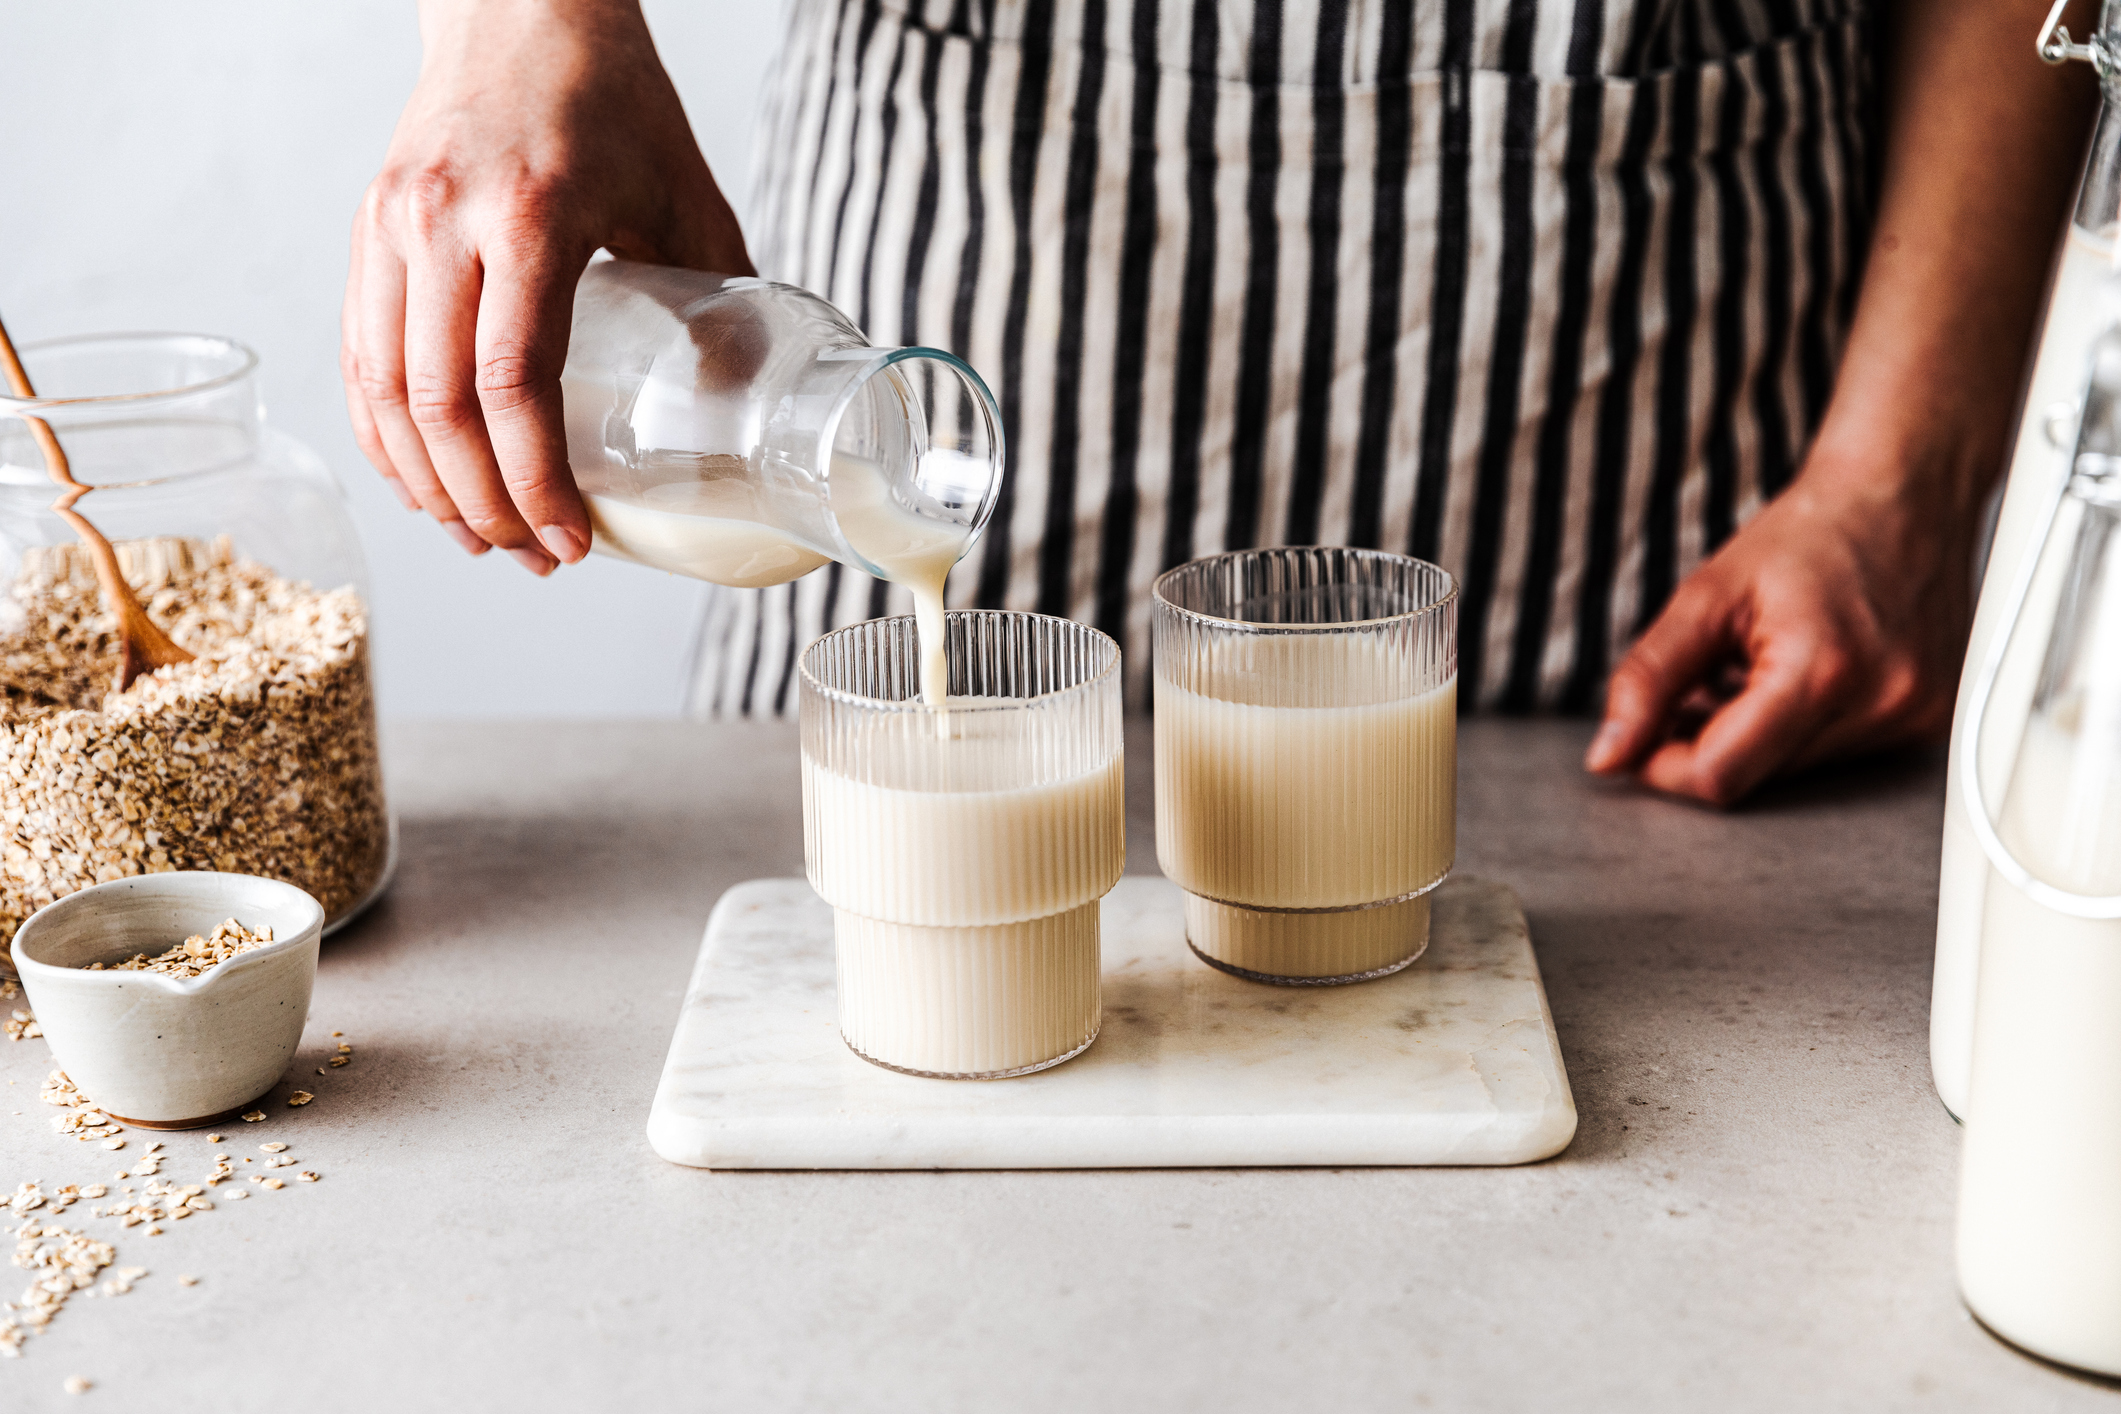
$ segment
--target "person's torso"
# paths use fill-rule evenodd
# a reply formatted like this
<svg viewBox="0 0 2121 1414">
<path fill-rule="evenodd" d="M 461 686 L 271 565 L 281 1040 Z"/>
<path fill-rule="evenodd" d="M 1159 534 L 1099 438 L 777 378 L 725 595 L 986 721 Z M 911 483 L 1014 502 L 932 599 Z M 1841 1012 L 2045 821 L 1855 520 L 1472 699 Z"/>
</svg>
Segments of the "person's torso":
<svg viewBox="0 0 2121 1414">
<path fill-rule="evenodd" d="M 1825 404 L 1866 241 L 1870 87 L 1866 19 L 1858 2 L 1454 0 L 1438 4 L 1136 0 L 797 0 L 762 134 L 751 222 L 761 272 L 825 293 L 880 342 L 946 346 L 982 372 L 1002 403 L 1011 459 L 1003 506 L 952 582 L 952 600 L 1061 613 L 1095 622 L 1123 642 L 1138 703 L 1147 663 L 1148 584 L 1161 569 L 1200 554 L 1266 542 L 1372 544 L 1439 561 L 1461 581 L 1461 700 L 1510 707 L 1590 705 L 1620 647 L 1663 605 L 1680 578 L 1792 475 Z M 794 654 L 816 631 L 890 608 L 890 598 L 849 571 L 720 602 L 703 644 L 697 704 L 717 711 L 791 711 Z"/>
</svg>

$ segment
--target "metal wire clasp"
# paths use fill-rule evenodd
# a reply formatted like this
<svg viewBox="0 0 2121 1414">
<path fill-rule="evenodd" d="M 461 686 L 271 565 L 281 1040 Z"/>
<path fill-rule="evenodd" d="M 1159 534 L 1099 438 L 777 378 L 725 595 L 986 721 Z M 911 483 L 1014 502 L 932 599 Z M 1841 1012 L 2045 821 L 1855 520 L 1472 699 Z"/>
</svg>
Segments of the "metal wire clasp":
<svg viewBox="0 0 2121 1414">
<path fill-rule="evenodd" d="M 2088 43 L 2078 43 L 2073 40 L 2068 29 L 2059 22 L 2070 0 L 2055 0 L 2036 41 L 2036 50 L 2041 60 L 2050 65 L 2058 65 L 2073 59 L 2090 62 L 2103 78 L 2113 66 L 2113 57 L 2096 34 Z"/>
<path fill-rule="evenodd" d="M 2031 900 L 2066 916 L 2100 920 L 2121 919 L 2121 895 L 2086 895 L 2054 886 L 2035 876 L 2002 837 L 1986 796 L 1982 770 L 1984 724 L 1996 694 L 2004 663 L 2023 628 L 2026 607 L 2041 563 L 2047 557 L 2064 502 L 2072 497 L 2093 506 L 2114 507 L 2121 501 L 2121 349 L 2121 323 L 2096 340 L 2072 458 L 2057 470 L 2004 605 L 2002 617 L 1979 667 L 1958 742 L 1962 761 L 1968 763 L 1960 779 L 1970 826 L 1994 870 Z M 2077 586 L 2065 594 L 2082 589 L 2082 579 L 2072 574 Z"/>
</svg>

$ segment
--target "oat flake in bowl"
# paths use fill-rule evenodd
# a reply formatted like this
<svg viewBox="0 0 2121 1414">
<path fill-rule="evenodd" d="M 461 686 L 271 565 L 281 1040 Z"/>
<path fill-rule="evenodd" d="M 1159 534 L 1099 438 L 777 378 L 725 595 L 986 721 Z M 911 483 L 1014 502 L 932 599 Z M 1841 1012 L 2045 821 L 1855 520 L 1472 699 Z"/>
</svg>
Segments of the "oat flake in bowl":
<svg viewBox="0 0 2121 1414">
<path fill-rule="evenodd" d="M 85 964 L 83 971 L 141 971 L 179 978 L 193 978 L 232 958 L 268 945 L 274 941 L 273 930 L 269 925 L 261 933 L 245 926 L 238 919 L 230 918 L 217 925 L 211 937 L 195 934 L 153 957 L 142 952 L 122 961 L 106 963 L 98 961 Z"/>
<path fill-rule="evenodd" d="M 299 1043 L 314 985 L 323 910 L 308 893 L 280 881 L 220 873 L 177 872 L 122 879 L 78 891 L 42 910 L 20 928 L 9 952 L 67 1086 L 94 1102 L 96 1112 L 123 1125 L 154 1129 L 189 1129 L 226 1119 L 256 1103 L 285 1073 Z M 212 930 L 215 921 L 233 916 L 248 919 L 277 939 L 190 978 L 108 967 L 169 939 Z"/>
<path fill-rule="evenodd" d="M 364 604 L 351 588 L 321 592 L 234 554 L 228 540 L 164 537 L 119 542 L 120 562 L 152 617 L 196 659 L 142 676 L 125 692 L 111 691 L 118 646 L 86 556 L 72 546 L 30 547 L 4 607 L 20 626 L 0 642 L 0 941 L 37 909 L 88 885 L 148 873 L 204 869 L 284 880 L 316 896 L 329 919 L 340 919 L 379 889 L 389 865 L 390 829 L 380 776 Z"/>
</svg>

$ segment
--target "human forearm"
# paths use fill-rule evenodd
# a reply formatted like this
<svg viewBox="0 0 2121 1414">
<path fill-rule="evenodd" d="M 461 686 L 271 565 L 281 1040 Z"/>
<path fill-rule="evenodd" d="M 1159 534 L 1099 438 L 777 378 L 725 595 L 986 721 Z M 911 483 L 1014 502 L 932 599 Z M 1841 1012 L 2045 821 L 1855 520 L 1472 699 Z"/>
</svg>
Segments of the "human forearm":
<svg viewBox="0 0 2121 1414">
<path fill-rule="evenodd" d="M 639 0 L 417 0 L 425 58 L 432 59 L 438 52 L 436 45 L 451 27 L 474 26 L 491 33 L 505 27 L 557 27 L 582 32 L 610 24 L 645 36 L 647 32 Z"/>
<path fill-rule="evenodd" d="M 2004 464 L 2026 350 L 2039 315 L 2042 284 L 2077 171 L 2096 90 L 2087 67 L 2052 68 L 2039 62 L 2032 45 L 2047 0 L 1902 0 L 1893 16 L 1894 45 L 1887 83 L 1885 150 L 1878 209 L 1861 294 L 1832 400 L 1804 477 L 1924 504 L 1945 522 L 1970 524 Z"/>
<path fill-rule="evenodd" d="M 2091 97 L 2083 75 L 2051 71 L 2032 52 L 2046 0 L 1906 0 L 1895 17 L 1880 198 L 1864 280 L 1829 408 L 1797 479 L 1688 579 L 1612 674 L 1604 723 L 1586 759 L 1592 771 L 1632 772 L 1659 789 L 1726 804 L 1778 772 L 1887 745 L 1940 738 L 1948 724 L 1970 606 L 1969 568 L 1982 504 L 2004 462 L 2026 349 L 2081 149 Z"/>
</svg>

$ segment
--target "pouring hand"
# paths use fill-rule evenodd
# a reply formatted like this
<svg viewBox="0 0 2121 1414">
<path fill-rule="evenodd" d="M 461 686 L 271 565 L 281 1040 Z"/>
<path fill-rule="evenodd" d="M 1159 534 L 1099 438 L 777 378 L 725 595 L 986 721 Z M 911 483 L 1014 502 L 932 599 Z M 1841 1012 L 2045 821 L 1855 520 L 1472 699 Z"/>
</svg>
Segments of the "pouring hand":
<svg viewBox="0 0 2121 1414">
<path fill-rule="evenodd" d="M 1585 761 L 1589 770 L 1605 774 L 1634 773 L 1653 788 L 1725 806 L 1773 775 L 1828 760 L 1906 743 L 1941 740 L 1949 726 L 1970 608 L 1966 538 L 1934 523 L 1935 507 L 1876 499 L 1857 484 L 1807 475 L 1761 512 L 1685 583 L 1611 676 L 1604 722 Z"/>
<path fill-rule="evenodd" d="M 342 319 L 342 369 L 353 427 L 365 453 L 409 508 L 426 510 L 472 555 L 498 545 L 539 575 L 587 553 L 590 526 L 567 463 L 559 377 L 565 359 L 576 279 L 599 246 L 630 258 L 745 275 L 752 270 L 739 229 L 701 154 L 633 0 L 580 0 L 539 7 L 496 6 L 476 0 L 428 0 L 422 5 L 423 69 L 385 159 L 356 216 Z"/>
</svg>

